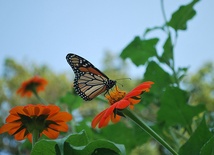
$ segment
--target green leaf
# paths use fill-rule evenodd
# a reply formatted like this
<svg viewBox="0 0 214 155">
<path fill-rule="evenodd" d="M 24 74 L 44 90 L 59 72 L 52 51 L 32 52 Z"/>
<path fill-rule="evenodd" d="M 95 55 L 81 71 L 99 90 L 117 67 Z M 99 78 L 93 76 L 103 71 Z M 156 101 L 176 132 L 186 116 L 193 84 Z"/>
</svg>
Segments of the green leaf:
<svg viewBox="0 0 214 155">
<path fill-rule="evenodd" d="M 162 55 L 159 60 L 162 62 L 165 62 L 167 65 L 172 66 L 173 56 L 173 47 L 170 35 L 169 35 L 163 47 L 164 50 Z"/>
<path fill-rule="evenodd" d="M 120 56 L 124 59 L 129 58 L 131 59 L 133 63 L 137 66 L 145 64 L 148 60 L 148 59 L 152 57 L 157 56 L 156 48 L 155 47 L 158 41 L 158 39 L 157 38 L 153 38 L 148 40 L 143 40 L 139 37 L 138 36 L 134 38 L 134 39 L 128 46 L 124 48 Z"/>
<path fill-rule="evenodd" d="M 67 137 L 65 141 L 73 145 L 74 146 L 82 146 L 87 145 L 89 141 L 88 142 L 88 138 L 85 131 L 81 131 L 81 132 L 74 134 L 70 135 L 68 138 Z"/>
<path fill-rule="evenodd" d="M 160 109 L 158 112 L 158 121 L 162 122 L 166 122 L 165 123 L 166 126 L 181 125 L 187 127 L 191 126 L 193 117 L 197 115 L 201 112 L 204 111 L 204 106 L 202 105 L 195 106 L 191 106 L 187 104 L 188 100 L 188 93 L 182 90 L 177 87 L 169 87 L 171 86 L 167 87 L 160 101 L 161 103 Z M 187 128 L 189 132 L 191 132 L 191 128 Z"/>
<path fill-rule="evenodd" d="M 214 146 L 213 148 L 214 144 L 214 136 L 213 136 L 207 141 L 209 142 L 205 143 L 201 150 L 201 151 L 200 155 L 214 155 Z"/>
<path fill-rule="evenodd" d="M 108 150 L 108 152 L 113 152 L 115 154 L 119 154 L 117 155 L 121 154 L 125 155 L 126 153 L 125 154 L 125 149 L 124 145 L 120 144 L 118 144 L 105 140 L 98 140 L 94 141 L 88 144 L 88 146 L 86 146 L 85 150 L 86 152 L 90 152 L 93 151 L 92 153 L 95 155 L 95 154 L 98 150 L 100 155 L 103 153 L 99 151 L 104 150 Z"/>
<path fill-rule="evenodd" d="M 81 132 L 74 134 L 68 136 L 64 138 L 56 140 L 56 141 L 58 145 L 59 149 L 58 153 L 60 150 L 60 152 L 64 152 L 64 154 L 74 154 L 75 150 L 74 152 L 73 146 L 75 149 L 75 147 L 79 148 L 80 147 L 80 151 L 82 151 L 82 149 L 81 148 L 88 144 L 88 138 L 85 132 L 86 131 L 81 131 Z"/>
<path fill-rule="evenodd" d="M 40 155 L 38 154 L 45 155 L 56 155 L 55 148 L 56 142 L 51 140 L 40 140 L 42 141 L 38 141 L 34 146 L 31 152 L 31 155 Z"/>
<path fill-rule="evenodd" d="M 94 141 L 87 144 L 89 145 L 83 146 L 76 147 L 72 145 L 67 142 L 66 141 L 65 146 L 64 150 L 65 150 L 64 154 L 81 155 L 98 155 L 102 155 L 103 152 L 101 151 L 107 151 L 112 153 L 113 154 L 118 155 L 122 154 L 125 155 L 125 149 L 124 145 L 120 144 L 117 144 L 110 141 L 104 140 L 98 140 Z"/>
<path fill-rule="evenodd" d="M 103 136 L 104 137 L 108 137 L 108 140 L 114 141 L 115 142 L 124 144 L 126 146 L 127 154 L 130 154 L 130 150 L 131 150 L 137 146 L 141 145 L 145 143 L 150 139 L 150 135 L 143 131 L 142 133 L 142 130 L 139 126 L 135 125 L 137 124 L 120 122 L 116 124 L 109 125 L 106 127 L 101 130 L 103 131 L 100 131 Z"/>
<path fill-rule="evenodd" d="M 213 135 L 209 130 L 206 124 L 205 119 L 204 117 L 203 119 L 199 126 L 198 127 L 187 142 L 181 147 L 179 151 L 179 155 L 199 155 L 201 151 L 206 151 L 208 150 L 203 150 L 205 149 L 209 149 L 210 151 L 213 149 L 213 144 L 212 147 L 211 145 L 212 149 L 208 146 L 205 148 L 203 147 L 211 144 L 207 144 L 210 142 L 213 143 L 213 141 L 210 141 L 213 136 Z M 209 153 L 205 155 L 211 155 Z"/>
<path fill-rule="evenodd" d="M 159 65 L 156 62 L 152 61 L 150 61 L 146 69 L 146 71 L 144 75 L 144 81 L 153 81 L 154 83 L 151 88 L 151 91 L 148 93 L 144 93 L 143 96 L 143 104 L 146 106 L 151 103 L 153 103 L 159 106 L 160 102 L 160 99 L 163 94 L 166 87 L 172 84 L 173 84 L 173 80 L 172 76 L 168 73 Z"/>
<path fill-rule="evenodd" d="M 175 29 L 175 31 L 180 30 L 186 30 L 187 28 L 187 21 L 191 19 L 195 16 L 196 12 L 193 8 L 194 5 L 198 2 L 200 1 L 198 0 L 193 0 L 190 4 L 183 6 L 182 6 L 175 12 L 173 14 L 170 21 L 169 21 L 168 25 Z"/>
<path fill-rule="evenodd" d="M 62 139 L 60 139 L 56 140 L 58 148 L 56 146 L 56 152 L 64 152 L 64 154 L 72 154 L 72 155 L 76 154 L 76 152 L 74 148 L 78 148 L 78 151 L 79 149 L 81 153 L 82 151 L 84 147 L 84 146 L 88 145 L 88 138 L 85 132 L 86 131 L 81 131 L 81 132 L 74 134 L 68 136 Z"/>
<path fill-rule="evenodd" d="M 147 81 L 152 81 L 156 84 L 152 85 L 152 90 L 149 94 L 152 92 L 157 95 L 158 95 L 162 96 L 161 95 L 163 91 L 168 85 L 172 83 L 172 81 L 170 75 L 161 68 L 156 62 L 152 61 L 148 64 L 148 65 L 146 69 L 146 71 L 144 75 L 144 79 L 145 81 L 149 80 Z M 145 95 L 147 94 L 146 92 Z"/>
<path fill-rule="evenodd" d="M 142 130 L 140 127 L 135 124 L 131 122 L 129 125 L 129 123 L 119 122 L 115 124 L 110 124 L 104 128 L 100 129 L 97 128 L 92 130 L 90 126 L 89 126 L 87 121 L 83 121 L 79 123 L 80 125 L 76 128 L 78 132 L 79 131 L 83 128 L 87 133 L 87 137 L 88 135 L 89 139 L 102 139 L 108 137 L 108 140 L 118 143 L 120 143 L 126 146 L 126 153 L 129 154 L 130 154 L 131 150 L 137 146 L 141 145 L 147 142 L 150 137 L 146 132 L 141 132 Z"/>
<path fill-rule="evenodd" d="M 86 133 L 83 131 L 82 131 L 79 133 L 73 134 L 63 138 L 54 140 L 42 140 L 37 142 L 34 147 L 31 153 L 31 155 L 38 155 L 39 153 L 42 154 L 46 155 L 47 152 L 47 155 L 54 155 L 59 154 L 59 155 L 61 154 L 59 153 L 64 151 L 64 146 L 65 142 L 67 142 L 75 146 L 80 146 L 87 145 L 88 143 L 88 139 Z M 43 153 L 44 151 L 45 153 L 45 154 Z"/>
<path fill-rule="evenodd" d="M 65 155 L 69 154 L 76 155 L 89 155 L 94 154 L 98 155 L 102 153 L 99 152 L 106 151 L 112 154 L 118 155 L 121 154 L 125 155 L 125 149 L 124 145 L 120 144 L 117 144 L 110 141 L 104 140 L 99 140 L 93 141 L 89 143 L 88 138 L 85 132 L 81 131 L 80 133 L 73 134 L 68 136 L 61 139 L 53 140 L 42 140 L 36 143 L 31 153 L 31 155 L 36 155 L 40 154 L 47 155 L 60 155 L 65 154 Z"/>
<path fill-rule="evenodd" d="M 110 149 L 104 148 L 99 148 L 95 149 L 93 153 L 90 155 L 118 155 L 118 153 Z"/>
<path fill-rule="evenodd" d="M 60 101 L 58 102 L 62 103 L 67 104 L 70 111 L 75 110 L 73 109 L 79 108 L 80 104 L 81 106 L 82 100 L 79 96 L 74 95 L 74 93 L 68 92 L 58 100 Z"/>
</svg>

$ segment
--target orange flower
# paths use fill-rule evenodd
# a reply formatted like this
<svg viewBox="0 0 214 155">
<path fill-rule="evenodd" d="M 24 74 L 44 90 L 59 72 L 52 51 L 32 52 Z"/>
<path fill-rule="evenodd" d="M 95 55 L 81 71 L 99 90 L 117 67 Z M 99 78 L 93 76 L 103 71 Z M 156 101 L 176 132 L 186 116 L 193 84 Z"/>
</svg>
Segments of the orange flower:
<svg viewBox="0 0 214 155">
<path fill-rule="evenodd" d="M 32 134 L 34 130 L 37 130 L 40 136 L 43 134 L 52 139 L 54 139 L 58 137 L 60 131 L 65 132 L 69 131 L 68 130 L 68 126 L 66 122 L 71 120 L 73 118 L 72 117 L 69 113 L 65 112 L 60 112 L 60 108 L 58 106 L 52 105 L 48 105 L 46 106 L 41 104 L 35 105 L 30 104 L 26 106 L 17 106 L 13 108 L 10 110 L 10 114 L 6 119 L 6 124 L 3 125 L 0 129 L 0 134 L 7 132 L 11 135 L 14 135 L 15 140 L 22 140 L 26 138 L 28 138 L 32 143 Z"/>
<path fill-rule="evenodd" d="M 109 124 L 110 119 L 113 123 L 117 123 L 120 120 L 121 116 L 124 116 L 122 112 L 122 110 L 128 107 L 129 107 L 132 109 L 133 109 L 135 104 L 139 103 L 141 99 L 140 95 L 145 92 L 149 92 L 152 83 L 154 82 L 148 81 L 146 82 L 144 82 L 139 85 L 127 94 L 123 91 L 119 91 L 117 85 L 115 88 L 110 94 L 105 97 L 109 100 L 110 107 L 106 109 L 97 115 L 92 122 L 92 127 L 94 128 L 98 125 L 99 128 L 104 127 Z"/>
<path fill-rule="evenodd" d="M 21 87 L 17 90 L 17 94 L 20 94 L 23 98 L 24 96 L 28 97 L 31 97 L 32 95 L 32 93 L 36 93 L 40 91 L 43 91 L 48 82 L 45 79 L 38 76 L 34 76 L 34 77 L 28 80 L 23 82 L 21 85 Z"/>
</svg>

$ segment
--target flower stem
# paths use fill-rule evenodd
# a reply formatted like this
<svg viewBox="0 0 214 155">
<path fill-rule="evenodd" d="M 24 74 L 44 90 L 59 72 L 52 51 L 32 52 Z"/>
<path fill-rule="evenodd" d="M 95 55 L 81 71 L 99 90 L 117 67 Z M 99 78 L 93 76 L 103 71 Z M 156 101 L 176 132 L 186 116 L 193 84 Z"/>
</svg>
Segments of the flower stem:
<svg viewBox="0 0 214 155">
<path fill-rule="evenodd" d="M 166 29 L 169 36 L 170 34 L 169 26 L 166 24 L 168 23 L 165 11 L 164 7 L 164 3 L 163 0 L 161 0 L 161 8 L 162 14 L 166 25 Z"/>
<path fill-rule="evenodd" d="M 37 99 L 42 103 L 47 105 L 48 104 L 47 101 L 46 101 L 38 95 L 37 91 L 33 89 L 33 92 Z"/>
<path fill-rule="evenodd" d="M 133 121 L 140 127 L 145 131 L 156 140 L 167 149 L 174 155 L 178 155 L 175 150 L 171 148 L 171 146 L 167 143 L 155 132 L 148 126 L 137 116 L 128 109 L 127 108 L 125 109 L 121 112 L 124 112 L 122 113 Z"/>
<path fill-rule="evenodd" d="M 39 138 L 39 134 L 40 134 L 38 130 L 34 129 L 32 133 L 32 138 L 33 136 L 32 141 L 32 148 L 33 148 L 35 144 L 38 140 Z"/>
</svg>

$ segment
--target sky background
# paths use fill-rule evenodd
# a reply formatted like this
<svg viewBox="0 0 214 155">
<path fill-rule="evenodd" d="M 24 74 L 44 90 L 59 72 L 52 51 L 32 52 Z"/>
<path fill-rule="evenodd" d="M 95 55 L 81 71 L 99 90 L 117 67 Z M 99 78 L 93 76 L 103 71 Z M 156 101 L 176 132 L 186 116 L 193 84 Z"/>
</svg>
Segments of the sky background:
<svg viewBox="0 0 214 155">
<path fill-rule="evenodd" d="M 159 0 L 134 0 L 136 1 L 128 0 L 86 0 L 61 0 L 21 0 L 17 1 L 7 0 L 0 0 L 0 74 L 1 72 L 3 63 L 5 58 L 9 57 L 14 59 L 21 63 L 26 61 L 38 64 L 45 64 L 57 72 L 62 72 L 70 70 L 70 66 L 66 63 L 65 56 L 70 52 L 75 53 L 85 58 L 94 64 L 98 68 L 102 69 L 103 65 L 102 62 L 105 51 L 110 51 L 119 55 L 124 47 L 136 36 L 141 36 L 146 28 L 162 25 L 164 23 Z M 205 61 L 214 61 L 214 17 L 214 0 L 201 0 L 195 7 L 197 14 L 192 20 L 188 22 L 188 27 L 187 31 L 180 31 L 179 36 L 175 50 L 175 60 L 176 66 L 183 67 L 190 66 L 190 72 L 196 71 Z M 173 12 L 178 9 L 181 4 L 186 4 L 192 1 L 187 0 L 173 0 L 165 1 L 165 8 L 168 20 L 170 19 Z M 133 65 L 131 66 L 132 76 L 141 76 L 140 70 Z M 153 33 L 154 36 L 160 36 L 163 34 Z"/>
</svg>

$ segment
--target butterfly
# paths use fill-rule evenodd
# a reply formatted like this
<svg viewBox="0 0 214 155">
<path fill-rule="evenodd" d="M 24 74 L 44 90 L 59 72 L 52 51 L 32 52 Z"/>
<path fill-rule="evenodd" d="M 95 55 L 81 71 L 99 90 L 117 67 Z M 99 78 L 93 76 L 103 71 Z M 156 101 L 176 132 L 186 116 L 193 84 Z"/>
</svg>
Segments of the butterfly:
<svg viewBox="0 0 214 155">
<path fill-rule="evenodd" d="M 107 93 L 115 84 L 116 86 L 116 81 L 114 80 L 109 79 L 107 76 L 94 66 L 87 60 L 75 54 L 69 53 L 68 55 L 67 53 L 66 59 L 68 63 L 71 67 L 73 70 L 75 75 L 74 84 L 74 88 L 77 94 L 86 101 L 92 100 L 94 98 L 104 92 Z"/>
</svg>

